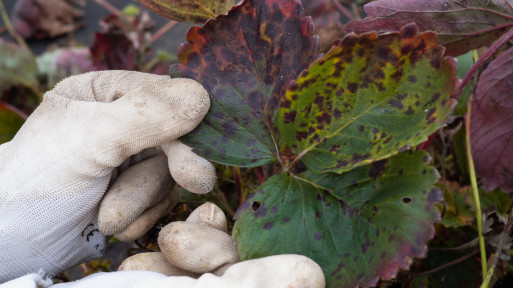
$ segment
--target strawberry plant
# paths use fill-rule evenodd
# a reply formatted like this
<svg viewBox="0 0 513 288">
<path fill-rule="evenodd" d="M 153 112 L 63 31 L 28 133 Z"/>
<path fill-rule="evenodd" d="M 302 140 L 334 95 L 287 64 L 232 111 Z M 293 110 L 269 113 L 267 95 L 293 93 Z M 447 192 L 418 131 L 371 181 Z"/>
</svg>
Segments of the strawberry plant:
<svg viewBox="0 0 513 288">
<path fill-rule="evenodd" d="M 300 1 L 282 0 L 251 1 L 245 0 L 227 12 L 205 22 L 202 27 L 192 27 L 178 52 L 179 64 L 170 67 L 172 76 L 189 77 L 202 83 L 211 95 L 212 106 L 203 122 L 191 133 L 181 139 L 197 153 L 213 162 L 240 167 L 272 167 L 268 179 L 246 197 L 238 209 L 233 234 L 243 260 L 276 254 L 295 253 L 307 255 L 322 266 L 329 287 L 364 287 L 376 285 L 379 280 L 395 277 L 399 269 L 407 269 L 414 258 L 425 256 L 428 241 L 434 236 L 433 224 L 440 219 L 440 210 L 434 205 L 442 199 L 441 191 L 435 185 L 439 177 L 437 170 L 429 165 L 430 155 L 416 148 L 444 125 L 468 79 L 461 83 L 456 79 L 456 56 L 490 43 L 505 33 L 511 25 L 509 3 L 473 1 L 466 2 L 375 1 L 365 6 L 370 17 L 345 24 L 346 36 L 332 44 L 324 54 L 319 54 L 319 38 L 313 34 L 312 19 L 305 16 Z M 505 174 L 500 180 L 483 180 L 488 191 L 508 181 L 509 169 L 501 167 Z M 159 3 L 159 12 L 168 17 L 180 20 L 185 16 L 178 16 L 159 1 L 145 1 Z M 503 118 L 498 116 L 493 121 L 477 113 L 471 121 L 494 122 L 480 128 L 485 131 Z M 498 161 L 484 153 L 488 167 L 477 169 L 497 176 L 489 167 Z M 493 25 L 465 21 L 452 25 L 455 19 L 475 19 L 493 20 Z M 492 84 L 503 91 L 507 82 L 499 80 Z M 510 131 L 499 131 L 495 137 L 510 137 Z M 508 144 L 488 138 L 501 148 Z M 508 156 L 501 159 L 501 164 L 508 167 Z M 484 140 L 476 149 L 490 144 Z M 172 7 L 174 1 L 165 1 Z"/>
<path fill-rule="evenodd" d="M 385 0 L 368 1 L 324 0 L 220 0 L 213 1 L 139 0 L 143 5 L 169 19 L 202 24 L 190 29 L 177 54 L 179 63 L 170 66 L 170 76 L 196 79 L 207 89 L 211 98 L 211 110 L 195 130 L 181 139 L 199 155 L 218 164 L 220 178 L 214 193 L 202 197 L 217 203 L 236 220 L 229 225 L 242 260 L 278 254 L 303 254 L 322 266 L 328 287 L 479 287 L 491 287 L 497 280 L 513 274 L 509 248 L 513 242 L 510 194 L 513 190 L 513 97 L 511 88 L 513 81 L 513 5 L 507 0 L 459 0 L 455 1 Z M 91 65 L 99 69 L 119 69 L 161 71 L 161 65 L 140 62 L 147 46 L 145 25 L 138 24 L 143 18 L 134 18 L 130 25 L 113 16 L 106 19 L 107 31 L 97 34 L 90 50 Z M 32 56 L 9 44 L 0 42 L 0 47 L 14 56 L 0 58 L 0 84 L 6 87 L 21 85 L 37 91 L 36 69 Z M 0 104 L 0 127 L 0 143 L 11 139 L 26 116 L 11 105 Z M 156 235 L 148 233 L 141 248 L 154 247 Z M 187 214 L 185 204 L 166 220 Z M 198 200 L 189 194 L 183 203 L 193 203 Z M 13 77 L 22 72 L 25 78 Z"/>
<path fill-rule="evenodd" d="M 190 30 L 178 53 L 180 64 L 172 67 L 173 74 L 198 80 L 210 93 L 212 100 L 210 112 L 196 130 L 181 139 L 200 155 L 214 162 L 235 166 L 252 167 L 274 164 L 276 172 L 251 194 L 238 209 L 233 234 L 243 260 L 275 254 L 296 253 L 307 255 L 322 265 L 329 287 L 374 286 L 379 279 L 393 277 L 399 268 L 407 268 L 411 258 L 424 255 L 427 241 L 434 236 L 432 224 L 440 218 L 434 204 L 441 199 L 440 190 L 433 186 L 438 178 L 436 170 L 429 166 L 429 157 L 425 152 L 412 150 L 440 127 L 456 102 L 450 97 L 455 85 L 455 61 L 443 55 L 444 49 L 438 45 L 436 33 L 418 33 L 415 24 L 404 26 L 400 32 L 379 36 L 375 33 L 348 36 L 336 42 L 324 56 L 318 53 L 318 37 L 314 36 L 311 19 L 305 16 L 300 2 L 287 0 L 245 1 L 227 13 Z M 405 217 L 411 221 L 397 221 Z"/>
</svg>

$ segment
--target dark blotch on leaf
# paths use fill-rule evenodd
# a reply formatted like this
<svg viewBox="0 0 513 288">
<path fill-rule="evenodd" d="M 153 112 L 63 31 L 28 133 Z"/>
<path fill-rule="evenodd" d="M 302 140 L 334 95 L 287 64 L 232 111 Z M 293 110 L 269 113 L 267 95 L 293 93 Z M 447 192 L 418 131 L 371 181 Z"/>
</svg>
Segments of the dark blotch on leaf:
<svg viewBox="0 0 513 288">
<path fill-rule="evenodd" d="M 315 240 L 320 241 L 322 239 L 322 235 L 319 233 L 315 233 L 314 236 Z"/>
<path fill-rule="evenodd" d="M 383 173 L 386 169 L 388 161 L 386 160 L 380 160 L 382 161 L 375 162 L 371 164 L 371 167 L 369 172 L 369 176 L 375 179 L 379 178 Z"/>
<path fill-rule="evenodd" d="M 284 123 L 287 124 L 295 121 L 296 115 L 296 111 L 292 111 L 284 113 Z"/>
<path fill-rule="evenodd" d="M 251 209 L 255 212 L 261 207 L 262 203 L 261 201 L 253 201 L 253 203 L 251 205 Z"/>
<path fill-rule="evenodd" d="M 413 201 L 412 198 L 407 197 L 403 197 L 405 198 L 402 198 L 402 202 L 406 204 L 408 204 L 412 202 Z"/>
<path fill-rule="evenodd" d="M 266 223 L 263 227 L 264 230 L 269 230 L 274 226 L 274 222 L 271 221 L 271 222 Z"/>
<path fill-rule="evenodd" d="M 352 83 L 348 83 L 348 89 L 351 93 L 355 93 L 356 92 L 358 87 L 357 83 L 351 82 Z"/>
</svg>

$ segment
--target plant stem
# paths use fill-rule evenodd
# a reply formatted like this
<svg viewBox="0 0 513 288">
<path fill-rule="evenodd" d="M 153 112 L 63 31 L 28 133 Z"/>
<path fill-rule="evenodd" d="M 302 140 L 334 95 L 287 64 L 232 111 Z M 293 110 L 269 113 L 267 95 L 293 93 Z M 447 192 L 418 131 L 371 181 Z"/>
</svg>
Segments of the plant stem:
<svg viewBox="0 0 513 288">
<path fill-rule="evenodd" d="M 476 63 L 473 64 L 469 70 L 465 75 L 462 80 L 454 97 L 458 100 L 465 87 L 478 69 L 482 67 L 492 55 L 494 55 L 497 50 L 503 45 L 513 39 L 513 28 L 512 28 L 498 39 L 497 41 L 490 46 Z"/>
<path fill-rule="evenodd" d="M 20 47 L 22 47 L 31 53 L 31 51 L 26 43 L 20 35 L 16 32 L 11 23 L 2 0 L 0 0 L 0 13 L 3 20 L 6 28 L 9 32 L 11 36 L 15 39 Z"/>
<path fill-rule="evenodd" d="M 482 226 L 482 216 L 478 189 L 473 159 L 471 150 L 470 137 L 470 127 L 471 111 L 473 98 L 473 94 L 471 94 L 468 100 L 467 107 L 466 124 L 465 122 L 466 129 L 466 133 L 465 137 L 466 143 L 466 147 L 468 162 L 472 189 L 475 205 L 475 209 L 477 225 L 479 242 L 481 261 L 483 279 L 487 273 L 487 260 L 484 240 Z"/>
<path fill-rule="evenodd" d="M 259 185 L 263 184 L 265 182 L 265 178 L 264 176 L 262 167 L 258 167 L 256 168 L 257 176 L 259 181 Z"/>
<path fill-rule="evenodd" d="M 111 13 L 119 17 L 124 19 L 124 15 L 122 11 L 118 9 L 106 1 L 104 0 L 95 0 L 96 4 L 97 3 L 107 10 Z"/>
<path fill-rule="evenodd" d="M 154 34 L 152 36 L 150 40 L 150 45 L 156 41 L 159 38 L 176 25 L 178 24 L 178 22 L 174 20 L 172 20 L 162 27 Z"/>
<path fill-rule="evenodd" d="M 240 205 L 244 202 L 245 198 L 243 194 L 243 189 L 241 171 L 240 169 L 241 168 L 233 166 L 235 167 L 232 167 L 233 171 L 233 175 L 235 183 L 235 187 L 238 195 L 239 205 Z"/>
<path fill-rule="evenodd" d="M 340 0 L 332 0 L 333 3 L 339 11 L 351 20 L 351 21 L 356 19 L 355 18 L 352 13 L 347 10 L 339 1 Z"/>
<path fill-rule="evenodd" d="M 480 252 L 477 250 L 475 250 L 470 253 L 466 255 L 447 263 L 440 266 L 436 268 L 417 274 L 414 275 L 417 277 L 422 276 L 430 274 L 435 273 L 451 266 L 455 265 L 468 259 L 474 256 Z"/>
</svg>

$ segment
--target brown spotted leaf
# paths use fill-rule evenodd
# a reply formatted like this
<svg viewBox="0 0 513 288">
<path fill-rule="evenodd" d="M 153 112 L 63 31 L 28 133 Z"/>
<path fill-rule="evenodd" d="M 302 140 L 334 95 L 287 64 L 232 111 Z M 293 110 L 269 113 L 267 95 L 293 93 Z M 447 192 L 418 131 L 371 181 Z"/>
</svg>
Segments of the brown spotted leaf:
<svg viewBox="0 0 513 288">
<path fill-rule="evenodd" d="M 513 192 L 513 76 L 513 49 L 510 48 L 490 63 L 479 79 L 472 108 L 471 119 L 471 142 L 472 152 L 476 167 L 476 172 L 483 182 L 483 186 L 486 191 L 491 191 L 498 187 L 507 194 Z"/>
<path fill-rule="evenodd" d="M 164 17 L 183 22 L 188 22 L 203 23 L 210 18 L 213 18 L 220 14 L 223 14 L 229 11 L 239 0 L 139 0 L 139 2 L 148 8 Z"/>
<path fill-rule="evenodd" d="M 433 31 L 437 33 L 440 39 L 440 44 L 447 48 L 447 55 L 455 56 L 463 54 L 473 49 L 490 44 L 513 26 L 513 9 L 511 0 L 456 0 L 452 1 L 444 0 L 379 0 L 365 5 L 365 10 L 370 17 L 349 23 L 343 28 L 347 33 L 352 32 L 361 33 L 374 31 L 379 32 L 391 32 L 398 31 L 403 26 L 412 22 L 416 22 L 421 31 Z"/>
<path fill-rule="evenodd" d="M 442 198 L 439 188 L 433 187 L 439 176 L 435 168 L 426 165 L 430 157 L 423 151 L 414 152 L 408 151 L 382 161 L 356 168 L 344 174 L 327 173 L 317 174 L 306 172 L 297 176 L 282 174 L 276 175 L 269 179 L 256 190 L 237 211 L 237 221 L 233 230 L 233 236 L 238 244 L 238 250 L 242 260 L 257 258 L 278 254 L 300 254 L 310 257 L 322 267 L 327 283 L 327 287 L 367 287 L 376 285 L 380 278 L 387 279 L 394 277 L 399 270 L 408 268 L 412 258 L 424 256 L 427 248 L 425 243 L 433 237 L 434 231 L 432 224 L 439 219 L 439 213 L 434 204 Z"/>
<path fill-rule="evenodd" d="M 455 63 L 452 58 L 443 57 L 443 48 L 437 44 L 437 36 L 431 32 L 417 33 L 415 25 L 404 26 L 401 33 L 393 33 L 379 37 L 374 33 L 363 34 L 359 36 L 348 35 L 331 49 L 323 58 L 319 59 L 297 79 L 297 83 L 290 85 L 280 105 L 279 122 L 281 152 L 292 151 L 296 163 L 300 159 L 308 169 L 319 172 L 342 172 L 391 156 L 425 141 L 428 135 L 439 129 L 442 123 L 450 113 L 456 101 L 449 98 L 454 88 Z"/>
<path fill-rule="evenodd" d="M 277 130 L 277 111 L 281 100 L 290 81 L 296 78 L 300 71 L 307 67 L 317 55 L 318 45 L 318 38 L 312 34 L 312 23 L 310 17 L 305 17 L 301 3 L 297 0 L 247 0 L 234 8 L 226 15 L 221 15 L 209 21 L 202 27 L 194 27 L 188 32 L 187 42 L 179 48 L 178 55 L 181 65 L 173 67 L 179 75 L 199 81 L 208 91 L 211 97 L 211 108 L 201 124 L 193 132 L 180 139 L 193 148 L 195 152 L 212 161 L 235 166 L 253 167 L 276 161 L 278 155 L 277 146 L 275 142 Z"/>
</svg>

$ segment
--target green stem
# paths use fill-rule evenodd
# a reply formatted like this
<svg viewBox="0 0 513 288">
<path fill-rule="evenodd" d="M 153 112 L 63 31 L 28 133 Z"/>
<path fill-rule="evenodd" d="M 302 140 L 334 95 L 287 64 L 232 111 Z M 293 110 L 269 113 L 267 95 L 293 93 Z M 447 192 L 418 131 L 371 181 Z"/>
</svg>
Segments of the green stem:
<svg viewBox="0 0 513 288">
<path fill-rule="evenodd" d="M 473 159 L 471 150 L 470 137 L 470 124 L 472 103 L 473 99 L 473 95 L 471 94 L 468 100 L 467 106 L 468 106 L 466 118 L 466 133 L 465 137 L 466 141 L 466 147 L 469 169 L 472 189 L 475 206 L 479 243 L 481 261 L 483 280 L 487 274 L 487 260 L 482 225 L 482 215 L 476 177 Z"/>
<path fill-rule="evenodd" d="M 30 52 L 31 51 L 26 43 L 23 39 L 15 30 L 12 25 L 5 9 L 5 7 L 2 0 L 0 0 L 0 13 L 3 20 L 6 28 L 9 32 L 12 37 L 16 40 L 19 46 L 24 48 L 28 51 Z"/>
</svg>

